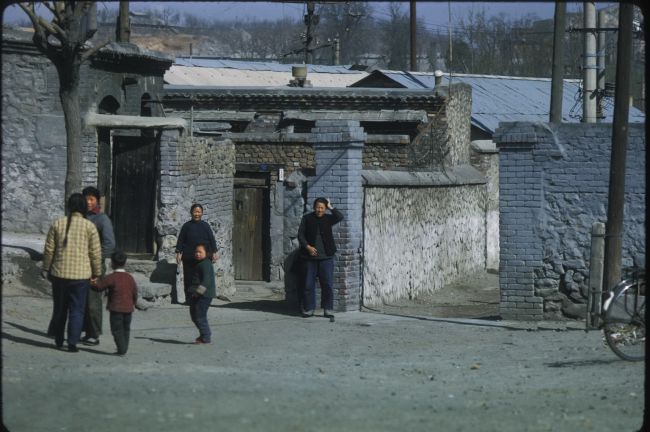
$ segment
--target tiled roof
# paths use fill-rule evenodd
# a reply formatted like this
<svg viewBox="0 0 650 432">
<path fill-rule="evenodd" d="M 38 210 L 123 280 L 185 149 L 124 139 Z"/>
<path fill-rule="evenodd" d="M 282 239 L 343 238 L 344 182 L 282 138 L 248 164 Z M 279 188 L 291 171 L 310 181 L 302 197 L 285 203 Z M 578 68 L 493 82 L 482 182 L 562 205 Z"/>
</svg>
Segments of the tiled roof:
<svg viewBox="0 0 650 432">
<path fill-rule="evenodd" d="M 452 83 L 464 83 L 472 86 L 472 110 L 471 117 L 472 125 L 490 133 L 494 132 L 500 122 L 526 121 L 533 122 L 548 122 L 550 106 L 551 78 L 527 78 L 503 76 L 460 74 L 444 74 L 443 76 L 443 86 Z M 415 89 L 431 89 L 435 87 L 434 73 L 382 70 L 373 72 L 373 74 L 382 75 L 393 81 L 397 87 Z M 562 111 L 562 121 L 568 123 L 576 123 L 581 121 L 582 109 L 579 80 L 564 80 Z M 607 97 L 604 104 L 604 122 L 613 122 L 613 98 Z M 645 116 L 643 112 L 634 107 L 630 107 L 629 121 L 633 123 L 645 123 Z"/>
</svg>

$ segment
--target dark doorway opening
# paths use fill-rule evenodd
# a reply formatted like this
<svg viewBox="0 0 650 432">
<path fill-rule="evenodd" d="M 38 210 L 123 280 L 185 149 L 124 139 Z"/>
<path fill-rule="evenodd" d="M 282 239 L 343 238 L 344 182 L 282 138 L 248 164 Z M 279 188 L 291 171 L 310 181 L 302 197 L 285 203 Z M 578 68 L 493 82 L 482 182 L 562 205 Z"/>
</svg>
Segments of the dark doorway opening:
<svg viewBox="0 0 650 432">
<path fill-rule="evenodd" d="M 270 232 L 269 215 L 270 211 L 269 196 L 270 175 L 266 172 L 239 172 L 235 174 L 233 206 L 233 263 L 236 280 L 261 281 L 270 281 Z"/>
<path fill-rule="evenodd" d="M 134 136 L 113 136 L 113 166 L 111 202 L 112 216 L 117 244 L 120 249 L 131 254 L 142 254 L 148 257 L 154 253 L 154 221 L 157 159 L 156 142 L 154 137 Z"/>
</svg>

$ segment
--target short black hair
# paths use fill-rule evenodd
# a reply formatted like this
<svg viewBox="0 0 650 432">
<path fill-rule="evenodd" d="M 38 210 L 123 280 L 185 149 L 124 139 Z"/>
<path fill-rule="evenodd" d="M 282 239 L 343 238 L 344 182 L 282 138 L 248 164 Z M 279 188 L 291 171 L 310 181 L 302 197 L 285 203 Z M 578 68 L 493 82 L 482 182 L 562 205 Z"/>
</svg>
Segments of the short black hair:
<svg viewBox="0 0 650 432">
<path fill-rule="evenodd" d="M 318 203 L 323 203 L 327 208 L 329 201 L 324 197 L 319 197 L 315 199 L 313 203 L 313 208 L 315 208 Z"/>
<path fill-rule="evenodd" d="M 203 247 L 206 252 L 206 255 L 209 251 L 209 249 L 207 243 L 202 242 L 198 242 L 200 243 L 197 243 L 194 249 L 196 250 L 197 247 Z"/>
<path fill-rule="evenodd" d="M 118 250 L 118 251 L 113 252 L 112 256 L 111 254 L 111 259 L 114 266 L 119 267 L 123 267 L 126 263 L 127 259 L 127 255 L 123 252 Z"/>
<path fill-rule="evenodd" d="M 99 202 L 100 198 L 100 192 L 97 188 L 92 186 L 87 186 L 89 187 L 84 188 L 81 194 L 85 197 L 90 196 L 94 196 Z"/>
<path fill-rule="evenodd" d="M 190 212 L 191 212 L 196 208 L 200 208 L 203 213 L 204 210 L 202 205 L 198 203 L 194 203 L 191 207 Z"/>
</svg>

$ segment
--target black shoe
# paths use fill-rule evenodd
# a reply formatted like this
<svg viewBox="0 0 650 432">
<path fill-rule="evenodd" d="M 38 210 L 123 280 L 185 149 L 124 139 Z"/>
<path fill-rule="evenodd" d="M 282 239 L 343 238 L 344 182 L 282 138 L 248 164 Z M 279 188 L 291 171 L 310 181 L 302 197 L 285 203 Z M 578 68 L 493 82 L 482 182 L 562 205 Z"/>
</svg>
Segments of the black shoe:
<svg viewBox="0 0 650 432">
<path fill-rule="evenodd" d="M 75 353 L 79 351 L 79 350 L 76 345 L 68 345 L 68 352 L 70 352 Z"/>
<path fill-rule="evenodd" d="M 323 316 L 326 318 L 330 318 L 330 319 L 334 318 L 334 315 L 332 311 L 328 310 L 324 310 Z"/>
<path fill-rule="evenodd" d="M 302 317 L 305 318 L 312 317 L 314 315 L 314 311 L 313 310 L 311 311 L 302 311 Z"/>
<path fill-rule="evenodd" d="M 100 339 L 96 338 L 86 336 L 81 339 L 82 344 L 89 346 L 95 346 L 99 345 L 99 340 Z"/>
</svg>

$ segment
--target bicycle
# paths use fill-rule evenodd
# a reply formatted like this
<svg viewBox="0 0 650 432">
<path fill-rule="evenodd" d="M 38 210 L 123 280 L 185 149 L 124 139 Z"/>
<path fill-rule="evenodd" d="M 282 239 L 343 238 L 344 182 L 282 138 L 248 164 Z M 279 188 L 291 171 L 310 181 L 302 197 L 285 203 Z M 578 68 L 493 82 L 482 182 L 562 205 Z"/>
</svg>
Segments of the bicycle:
<svg viewBox="0 0 650 432">
<path fill-rule="evenodd" d="M 588 313 L 587 330 L 591 327 L 602 329 L 606 343 L 612 349 L 614 353 L 622 359 L 630 361 L 643 361 L 645 357 L 646 329 L 645 314 L 645 271 L 641 269 L 631 269 L 631 275 L 625 278 L 610 291 L 604 294 L 601 311 L 591 310 L 591 322 Z M 592 305 L 596 292 L 589 291 L 588 305 Z"/>
</svg>

